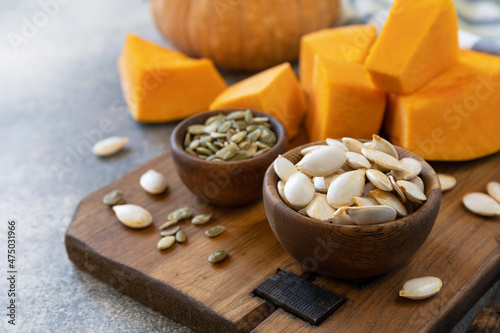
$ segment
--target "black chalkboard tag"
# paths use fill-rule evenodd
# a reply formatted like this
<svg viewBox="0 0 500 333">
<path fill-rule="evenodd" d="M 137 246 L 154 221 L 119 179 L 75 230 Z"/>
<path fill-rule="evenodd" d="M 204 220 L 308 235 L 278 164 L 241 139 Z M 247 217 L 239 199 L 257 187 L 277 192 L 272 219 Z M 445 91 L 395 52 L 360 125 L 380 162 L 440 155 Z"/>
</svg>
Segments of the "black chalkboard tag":
<svg viewBox="0 0 500 333">
<path fill-rule="evenodd" d="M 290 313 L 314 325 L 319 325 L 347 300 L 343 297 L 333 293 L 297 276 L 286 270 L 278 270 L 278 272 L 269 278 L 254 289 L 253 293 L 267 300 Z"/>
</svg>

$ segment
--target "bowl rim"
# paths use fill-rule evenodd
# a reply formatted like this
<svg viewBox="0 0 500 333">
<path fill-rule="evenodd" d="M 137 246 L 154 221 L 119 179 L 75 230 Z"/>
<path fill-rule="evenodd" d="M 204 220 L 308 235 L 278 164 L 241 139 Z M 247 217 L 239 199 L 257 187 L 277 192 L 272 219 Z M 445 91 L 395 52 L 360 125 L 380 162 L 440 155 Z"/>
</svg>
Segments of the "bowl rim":
<svg viewBox="0 0 500 333">
<path fill-rule="evenodd" d="M 218 165 L 231 166 L 238 165 L 245 166 L 254 164 L 268 159 L 271 154 L 277 152 L 280 148 L 280 146 L 284 141 L 287 148 L 288 144 L 288 139 L 285 126 L 275 117 L 269 114 L 259 110 L 248 108 L 224 108 L 222 109 L 208 110 L 189 116 L 176 125 L 170 137 L 170 142 L 171 150 L 177 154 L 181 155 L 189 161 L 202 165 L 211 166 Z M 194 120 L 199 118 L 203 119 L 199 123 L 200 123 L 212 116 L 221 113 L 226 114 L 235 111 L 249 110 L 263 117 L 268 117 L 277 138 L 276 143 L 272 146 L 270 150 L 256 157 L 253 157 L 238 161 L 224 161 L 224 163 L 209 161 L 204 160 L 186 153 L 183 146 L 183 138 L 185 137 L 187 130 L 187 126 L 194 124 Z"/>
<path fill-rule="evenodd" d="M 425 190 L 427 198 L 424 204 L 412 213 L 408 215 L 389 222 L 367 225 L 350 225 L 336 224 L 325 221 L 318 220 L 301 214 L 290 207 L 281 199 L 277 190 L 277 182 L 273 182 L 273 174 L 279 182 L 279 178 L 274 170 L 274 163 L 271 164 L 265 174 L 263 188 L 270 193 L 269 197 L 272 201 L 273 206 L 279 205 L 279 209 L 289 209 L 302 223 L 311 224 L 318 226 L 318 222 L 326 228 L 336 228 L 340 229 L 344 228 L 370 232 L 376 229 L 385 228 L 392 229 L 404 224 L 419 222 L 414 218 L 414 214 L 418 213 L 422 213 L 429 210 L 434 204 L 440 205 L 440 200 L 435 200 L 440 198 L 441 189 L 437 175 L 434 169 L 421 157 L 399 146 L 393 145 L 398 151 L 398 155 L 402 151 L 411 154 L 408 157 L 414 158 L 422 164 L 422 169 L 428 169 L 430 172 L 430 181 L 431 187 Z M 303 149 L 310 146 L 323 144 L 326 145 L 326 140 L 307 143 L 294 148 L 281 155 L 287 159 L 286 155 L 293 152 L 299 152 Z M 359 139 L 355 139 L 361 142 L 368 142 L 371 140 Z"/>
</svg>

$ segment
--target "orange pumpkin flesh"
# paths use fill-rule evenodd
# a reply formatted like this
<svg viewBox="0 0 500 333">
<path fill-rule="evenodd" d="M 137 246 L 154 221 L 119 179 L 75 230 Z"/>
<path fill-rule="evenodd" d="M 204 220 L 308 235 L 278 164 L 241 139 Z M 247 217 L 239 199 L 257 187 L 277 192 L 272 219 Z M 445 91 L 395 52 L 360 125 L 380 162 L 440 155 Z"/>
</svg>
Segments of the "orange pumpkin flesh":
<svg viewBox="0 0 500 333">
<path fill-rule="evenodd" d="M 314 55 L 349 63 L 364 63 L 366 57 L 377 35 L 376 27 L 368 25 L 354 25 L 343 27 L 327 29 L 322 30 L 308 34 L 302 37 L 300 51 L 300 76 L 301 82 L 306 92 L 310 93 L 312 84 L 314 65 Z"/>
<path fill-rule="evenodd" d="M 375 85 L 386 92 L 393 92 L 401 94 L 410 94 L 455 64 L 458 58 L 458 24 L 457 15 L 452 0 L 396 0 L 385 25 L 366 60 L 366 67 Z"/>
<path fill-rule="evenodd" d="M 118 62 L 122 88 L 126 100 L 133 118 L 138 121 L 149 122 L 166 122 L 181 119 L 207 109 L 211 101 L 222 91 L 227 87 L 223 79 L 211 61 L 207 59 L 191 59 L 180 53 L 149 42 L 130 34 L 127 38 L 124 48 Z"/>
<path fill-rule="evenodd" d="M 304 93 L 296 76 L 289 63 L 283 63 L 241 81 L 229 87 L 224 91 L 214 100 L 210 106 L 210 110 L 225 108 L 243 108 L 256 109 L 272 115 L 281 121 L 286 128 L 289 138 L 294 138 L 297 134 L 305 112 L 307 107 Z"/>
<path fill-rule="evenodd" d="M 500 57 L 469 51 L 462 51 L 460 55 L 460 62 L 449 70 L 433 80 L 427 85 L 413 94 L 405 96 L 391 94 L 384 126 L 390 138 L 393 143 L 411 151 L 428 160 L 458 161 L 474 159 L 500 151 L 500 132 L 498 128 L 500 121 L 500 92 Z"/>
</svg>

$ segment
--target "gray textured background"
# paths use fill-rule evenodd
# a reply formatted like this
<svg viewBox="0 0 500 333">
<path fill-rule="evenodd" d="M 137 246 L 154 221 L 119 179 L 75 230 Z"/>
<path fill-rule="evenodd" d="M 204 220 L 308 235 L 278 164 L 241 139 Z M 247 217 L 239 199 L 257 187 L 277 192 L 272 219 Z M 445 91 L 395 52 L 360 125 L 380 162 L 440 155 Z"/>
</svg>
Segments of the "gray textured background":
<svg viewBox="0 0 500 333">
<path fill-rule="evenodd" d="M 64 247 L 63 236 L 79 201 L 85 196 L 168 149 L 170 132 L 175 123 L 159 125 L 144 125 L 134 122 L 128 115 L 122 96 L 115 64 L 127 32 L 133 32 L 152 41 L 163 43 L 152 22 L 147 1 L 138 0 L 72 1 L 60 5 L 56 14 L 48 20 L 39 22 L 40 27 L 15 50 L 9 40 L 9 33 L 21 34 L 25 20 L 33 21 L 41 9 L 37 1 L 16 0 L 0 0 L 0 254 L 5 252 L 7 218 L 15 218 L 18 222 L 18 321 L 17 330 L 24 332 L 139 332 L 143 331 L 190 332 L 187 328 L 127 297 L 75 268 L 67 258 Z M 101 160 L 89 153 L 89 140 L 84 133 L 96 133 L 102 120 L 111 122 L 113 129 L 104 135 L 124 135 L 132 138 L 128 149 L 109 159 Z M 454 331 L 463 332 L 476 313 L 487 304 L 491 290 Z M 3 277 L 6 267 L 5 255 L 0 255 L 0 308 L 4 309 L 6 282 Z M 0 330 L 13 329 L 7 323 L 2 309 Z M 230 82 L 237 77 L 227 77 Z"/>
</svg>

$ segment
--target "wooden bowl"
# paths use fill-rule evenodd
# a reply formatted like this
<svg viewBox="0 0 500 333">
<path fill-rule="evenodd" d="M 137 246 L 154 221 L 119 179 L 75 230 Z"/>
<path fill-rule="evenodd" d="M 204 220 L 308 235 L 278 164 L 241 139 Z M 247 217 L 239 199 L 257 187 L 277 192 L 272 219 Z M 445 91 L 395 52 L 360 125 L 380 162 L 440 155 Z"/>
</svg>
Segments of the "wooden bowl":
<svg viewBox="0 0 500 333">
<path fill-rule="evenodd" d="M 438 215 L 441 199 L 441 191 L 439 181 L 435 172 L 430 165 L 421 158 L 412 153 L 396 146 L 400 158 L 411 157 L 419 161 L 422 165 L 422 171 L 419 176 L 423 179 L 427 200 L 418 210 L 407 216 L 388 223 L 364 226 L 344 225 L 337 225 L 317 220 L 304 216 L 287 206 L 281 199 L 277 191 L 277 183 L 279 179 L 271 165 L 268 169 L 264 179 L 263 196 L 266 213 L 271 227 L 276 237 L 284 248 L 288 252 L 308 270 L 313 271 L 332 277 L 346 279 L 361 279 L 379 275 L 403 265 L 421 246 L 428 236 Z M 308 146 L 326 143 L 322 141 L 304 145 L 287 152 L 284 156 L 296 164 L 302 157 L 299 151 Z"/>
<path fill-rule="evenodd" d="M 265 113 L 255 110 L 251 110 L 255 116 L 268 117 L 277 138 L 275 145 L 267 152 L 259 156 L 240 161 L 228 162 L 212 162 L 197 158 L 186 153 L 183 146 L 184 138 L 187 132 L 187 127 L 194 124 L 202 124 L 210 117 L 220 113 L 227 114 L 240 109 L 222 109 L 196 114 L 186 119 L 176 126 L 171 136 L 171 152 L 178 175 L 187 188 L 204 202 L 219 206 L 236 206 L 246 204 L 262 197 L 263 178 L 268 167 L 278 156 L 286 151 L 288 143 L 286 131 L 283 125 L 275 118 Z"/>
</svg>

